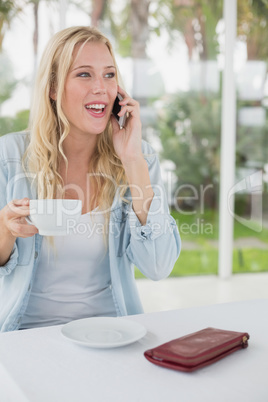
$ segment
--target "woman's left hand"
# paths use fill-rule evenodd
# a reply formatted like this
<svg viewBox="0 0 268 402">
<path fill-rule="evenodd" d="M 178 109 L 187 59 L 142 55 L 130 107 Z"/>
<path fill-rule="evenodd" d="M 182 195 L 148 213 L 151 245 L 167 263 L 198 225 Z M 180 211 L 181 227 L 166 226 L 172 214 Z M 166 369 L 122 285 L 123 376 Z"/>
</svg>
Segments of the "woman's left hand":
<svg viewBox="0 0 268 402">
<path fill-rule="evenodd" d="M 122 108 L 118 115 L 121 117 L 126 113 L 128 114 L 124 127 L 120 129 L 119 125 L 114 116 L 111 117 L 111 121 L 113 129 L 113 142 L 115 150 L 123 165 L 140 160 L 142 156 L 142 152 L 141 143 L 142 136 L 139 104 L 136 100 L 132 99 L 122 88 L 118 86 L 118 92 L 122 95 L 123 99 L 119 103 Z"/>
</svg>

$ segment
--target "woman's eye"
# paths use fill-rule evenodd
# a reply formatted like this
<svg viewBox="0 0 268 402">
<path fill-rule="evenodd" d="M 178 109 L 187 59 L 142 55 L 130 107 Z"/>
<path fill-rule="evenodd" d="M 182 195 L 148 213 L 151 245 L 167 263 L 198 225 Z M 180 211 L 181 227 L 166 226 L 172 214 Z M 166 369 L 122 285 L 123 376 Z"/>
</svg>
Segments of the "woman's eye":
<svg viewBox="0 0 268 402">
<path fill-rule="evenodd" d="M 105 76 L 105 77 L 110 78 L 114 78 L 115 77 L 115 73 L 113 72 L 109 72 L 111 73 L 107 73 Z"/>
<path fill-rule="evenodd" d="M 83 73 L 79 73 L 78 76 L 81 77 L 90 77 L 90 74 L 87 72 L 81 72 Z"/>
</svg>

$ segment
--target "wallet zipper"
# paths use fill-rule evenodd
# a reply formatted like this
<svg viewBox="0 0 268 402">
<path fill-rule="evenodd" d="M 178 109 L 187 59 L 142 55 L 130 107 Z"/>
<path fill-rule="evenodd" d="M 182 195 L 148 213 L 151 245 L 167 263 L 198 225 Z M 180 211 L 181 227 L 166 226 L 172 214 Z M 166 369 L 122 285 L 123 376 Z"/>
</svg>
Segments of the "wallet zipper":
<svg viewBox="0 0 268 402">
<path fill-rule="evenodd" d="M 243 336 L 242 341 L 242 347 L 247 347 L 248 341 L 248 340 L 247 336 Z"/>
</svg>

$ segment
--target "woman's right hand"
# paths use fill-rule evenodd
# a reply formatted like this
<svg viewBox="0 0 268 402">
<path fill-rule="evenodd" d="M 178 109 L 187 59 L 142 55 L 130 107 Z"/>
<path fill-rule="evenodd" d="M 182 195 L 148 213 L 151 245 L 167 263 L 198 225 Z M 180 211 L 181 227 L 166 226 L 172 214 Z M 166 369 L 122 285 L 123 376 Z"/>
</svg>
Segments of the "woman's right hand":
<svg viewBox="0 0 268 402">
<path fill-rule="evenodd" d="M 19 200 L 14 200 L 8 203 L 0 212 L 0 220 L 2 228 L 1 235 L 6 235 L 15 239 L 19 237 L 25 238 L 33 236 L 38 233 L 38 229 L 33 225 L 28 224 L 25 218 L 30 215 L 29 204 L 30 200 L 28 198 L 24 198 Z"/>
</svg>

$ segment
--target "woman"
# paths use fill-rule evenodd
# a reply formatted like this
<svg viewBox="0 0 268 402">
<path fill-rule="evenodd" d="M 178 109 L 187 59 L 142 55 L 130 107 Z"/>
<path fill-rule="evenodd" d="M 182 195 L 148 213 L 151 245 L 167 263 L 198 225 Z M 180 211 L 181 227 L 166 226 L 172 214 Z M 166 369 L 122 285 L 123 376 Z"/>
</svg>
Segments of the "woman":
<svg viewBox="0 0 268 402">
<path fill-rule="evenodd" d="M 37 77 L 30 117 L 29 131 L 6 135 L 0 139 L 0 324 L 2 331 L 65 323 L 74 319 L 92 316 L 118 316 L 143 312 L 136 287 L 133 270 L 135 264 L 144 275 L 154 280 L 158 280 L 169 275 L 180 252 L 180 240 L 176 224 L 169 212 L 160 174 L 158 159 L 151 147 L 141 139 L 141 124 L 138 104 L 119 85 L 118 71 L 110 42 L 96 29 L 85 27 L 71 27 L 56 34 L 49 42 L 42 59 Z M 29 213 L 29 199 L 64 198 L 82 200 L 82 223 L 91 229 L 85 233 L 74 231 L 69 236 L 50 239 L 39 235 L 36 227 L 27 223 L 25 218 Z M 126 126 L 121 129 L 111 111 L 118 92 L 122 96 L 120 117 L 127 114 Z M 103 228 L 102 233 L 96 230 L 96 222 Z"/>
</svg>

